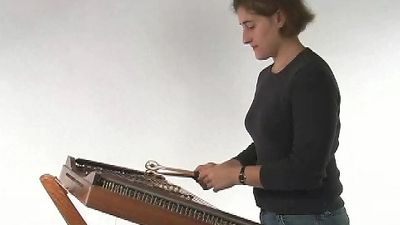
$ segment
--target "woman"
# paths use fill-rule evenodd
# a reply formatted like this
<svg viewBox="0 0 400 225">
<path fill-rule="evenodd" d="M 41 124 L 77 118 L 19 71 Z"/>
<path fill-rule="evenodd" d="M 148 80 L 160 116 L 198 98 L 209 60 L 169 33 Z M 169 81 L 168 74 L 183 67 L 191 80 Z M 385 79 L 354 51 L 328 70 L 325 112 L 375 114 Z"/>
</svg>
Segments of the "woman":
<svg viewBox="0 0 400 225">
<path fill-rule="evenodd" d="M 340 126 L 339 115 L 340 95 L 335 78 L 327 63 L 310 49 L 303 46 L 298 37 L 299 34 L 314 17 L 301 0 L 233 0 L 233 7 L 243 28 L 243 43 L 251 46 L 258 61 L 273 58 L 273 64 L 261 71 L 258 78 L 254 99 L 245 120 L 246 129 L 254 141 L 247 148 L 235 157 L 221 164 L 209 163 L 196 167 L 199 174 L 198 182 L 205 188 L 218 191 L 240 184 L 253 186 L 256 203 L 261 209 L 260 218 L 263 224 L 307 225 L 316 224 L 343 225 L 350 223 L 341 197 L 342 187 L 334 155 L 337 149 Z"/>
</svg>

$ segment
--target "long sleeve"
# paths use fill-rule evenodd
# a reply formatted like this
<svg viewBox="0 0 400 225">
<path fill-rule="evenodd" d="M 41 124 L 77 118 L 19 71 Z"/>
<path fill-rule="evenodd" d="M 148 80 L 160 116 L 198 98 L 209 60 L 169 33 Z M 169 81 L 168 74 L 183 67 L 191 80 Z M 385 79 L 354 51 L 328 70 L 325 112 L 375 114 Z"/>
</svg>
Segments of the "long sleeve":
<svg viewBox="0 0 400 225">
<path fill-rule="evenodd" d="M 260 173 L 261 181 L 265 189 L 276 190 L 307 190 L 317 188 L 321 186 L 326 175 L 327 166 L 336 150 L 340 123 L 339 120 L 339 110 L 340 98 L 336 82 L 329 69 L 322 67 L 316 67 L 308 66 L 299 70 L 297 74 L 293 77 L 290 96 L 290 101 L 292 112 L 293 133 L 291 154 L 277 161 L 267 163 L 263 165 Z"/>
<path fill-rule="evenodd" d="M 340 122 L 339 118 L 340 104 L 340 93 L 334 76 L 328 64 L 308 47 L 297 56 L 279 73 L 273 73 L 271 69 L 273 65 L 266 68 L 261 72 L 258 78 L 254 97 L 245 119 L 246 128 L 253 140 L 255 155 L 251 158 L 249 153 L 241 153 L 240 159 L 252 158 L 260 168 L 259 177 L 263 188 L 255 187 L 253 190 L 257 206 L 268 211 L 284 214 L 317 214 L 329 209 L 337 209 L 345 204 L 340 196 L 343 189 L 340 179 L 340 172 L 336 165 L 335 154 L 339 144 Z"/>
<path fill-rule="evenodd" d="M 257 159 L 257 157 L 254 143 L 251 143 L 247 148 L 238 154 L 238 155 L 233 158 L 234 159 L 238 160 L 241 164 L 245 166 L 249 165 L 253 165 L 256 163 Z"/>
</svg>

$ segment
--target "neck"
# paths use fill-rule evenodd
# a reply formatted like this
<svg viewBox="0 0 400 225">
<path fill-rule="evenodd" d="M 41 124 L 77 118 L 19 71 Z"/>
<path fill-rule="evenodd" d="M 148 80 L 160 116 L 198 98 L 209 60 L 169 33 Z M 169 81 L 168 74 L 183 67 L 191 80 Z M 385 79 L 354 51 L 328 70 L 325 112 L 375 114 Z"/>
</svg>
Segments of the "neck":
<svg viewBox="0 0 400 225">
<path fill-rule="evenodd" d="M 274 57 L 273 58 L 274 63 L 272 67 L 272 72 L 277 73 L 278 73 L 284 69 L 297 55 L 305 49 L 305 48 L 299 40 L 298 37 L 293 37 L 295 38 L 290 38 L 283 41 L 277 52 L 276 56 Z"/>
</svg>

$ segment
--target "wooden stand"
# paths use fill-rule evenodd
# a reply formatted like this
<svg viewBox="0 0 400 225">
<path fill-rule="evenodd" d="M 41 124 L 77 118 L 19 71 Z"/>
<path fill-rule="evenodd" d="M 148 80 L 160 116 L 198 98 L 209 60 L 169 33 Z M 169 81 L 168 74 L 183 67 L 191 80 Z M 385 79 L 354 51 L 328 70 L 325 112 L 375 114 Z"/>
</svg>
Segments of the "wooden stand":
<svg viewBox="0 0 400 225">
<path fill-rule="evenodd" d="M 67 195 L 69 193 L 61 185 L 57 178 L 57 177 L 47 174 L 45 174 L 40 177 L 40 180 L 47 192 L 68 225 L 88 225 L 84 220 Z"/>
</svg>

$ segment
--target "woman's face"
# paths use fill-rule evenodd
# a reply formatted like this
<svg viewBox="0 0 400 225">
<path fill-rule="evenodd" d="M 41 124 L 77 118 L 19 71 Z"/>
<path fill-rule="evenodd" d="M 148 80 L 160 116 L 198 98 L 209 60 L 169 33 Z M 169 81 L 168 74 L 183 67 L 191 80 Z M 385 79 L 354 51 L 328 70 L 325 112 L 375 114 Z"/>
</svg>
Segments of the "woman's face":
<svg viewBox="0 0 400 225">
<path fill-rule="evenodd" d="M 269 17 L 259 15 L 255 14 L 248 10 L 240 6 L 237 11 L 239 22 L 243 29 L 243 43 L 248 44 L 252 47 L 256 58 L 260 60 L 264 60 L 276 56 L 282 40 L 282 37 L 279 30 L 283 25 L 284 22 L 278 12 Z"/>
</svg>

